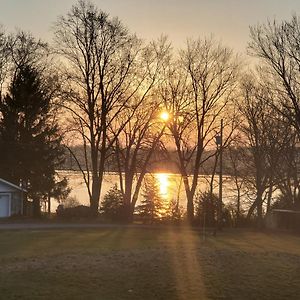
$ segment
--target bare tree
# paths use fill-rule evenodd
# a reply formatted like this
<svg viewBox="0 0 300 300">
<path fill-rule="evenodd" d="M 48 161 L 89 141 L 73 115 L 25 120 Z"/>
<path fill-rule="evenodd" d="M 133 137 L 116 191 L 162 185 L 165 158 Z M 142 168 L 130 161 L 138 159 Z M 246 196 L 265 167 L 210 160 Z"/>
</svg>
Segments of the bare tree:
<svg viewBox="0 0 300 300">
<path fill-rule="evenodd" d="M 255 191 L 255 199 L 251 205 L 247 215 L 249 219 L 256 209 L 257 213 L 259 227 L 263 226 L 263 206 L 265 199 L 267 203 L 267 210 L 269 210 L 271 204 L 272 194 L 277 182 L 278 177 L 276 176 L 279 167 L 279 163 L 285 152 L 286 146 L 288 145 L 287 132 L 288 125 L 283 118 L 274 107 L 273 102 L 275 101 L 273 91 L 261 84 L 254 78 L 248 77 L 244 82 L 242 87 L 243 95 L 242 101 L 238 104 L 243 118 L 240 128 L 243 135 L 244 147 L 243 162 L 247 175 L 243 175 L 249 185 L 253 187 Z"/>
<path fill-rule="evenodd" d="M 130 35 L 128 31 L 117 18 L 112 18 L 104 12 L 99 10 L 91 3 L 84 1 L 79 1 L 65 17 L 60 17 L 55 27 L 55 33 L 58 51 L 62 58 L 61 62 L 65 64 L 66 83 L 64 96 L 65 100 L 64 105 L 69 113 L 69 118 L 71 122 L 70 133 L 76 137 L 76 143 L 82 143 L 84 150 L 84 165 L 81 165 L 75 154 L 73 155 L 81 170 L 89 195 L 91 208 L 94 214 L 98 213 L 99 200 L 104 172 L 105 162 L 109 151 L 117 137 L 129 120 L 131 116 L 124 120 L 113 137 L 109 136 L 109 129 L 120 113 L 133 105 L 137 108 L 140 103 L 136 103 L 135 94 L 147 91 L 149 83 L 147 79 L 148 72 L 143 55 L 141 41 L 134 36 Z"/>
<path fill-rule="evenodd" d="M 238 71 L 238 64 L 236 58 L 231 51 L 217 43 L 212 39 L 204 39 L 206 40 L 189 41 L 186 50 L 181 51 L 179 61 L 175 67 L 169 69 L 166 73 L 167 82 L 162 88 L 161 94 L 167 108 L 171 113 L 172 117 L 168 126 L 176 148 L 178 159 L 178 167 L 183 179 L 187 200 L 187 213 L 189 222 L 193 220 L 194 212 L 194 205 L 193 200 L 197 187 L 200 168 L 208 157 L 203 156 L 204 150 L 208 148 L 214 141 L 219 121 L 226 108 L 232 99 L 233 93 L 236 87 L 236 82 Z"/>
<path fill-rule="evenodd" d="M 145 176 L 147 172 L 150 172 L 151 162 L 154 152 L 159 148 L 160 140 L 164 132 L 165 126 L 159 119 L 156 103 L 152 103 L 147 105 L 143 104 L 143 108 L 138 110 L 135 115 L 124 128 L 116 143 L 115 153 L 117 160 L 121 191 L 123 196 L 124 210 L 124 216 L 127 221 L 131 221 L 140 190 Z"/>
<path fill-rule="evenodd" d="M 7 42 L 8 42 L 8 37 L 6 33 L 2 27 L 0 25 L 0 98 L 1 100 L 2 96 L 4 85 L 8 76 L 9 70 L 9 63 L 10 59 L 9 54 Z"/>
<path fill-rule="evenodd" d="M 31 33 L 19 30 L 14 33 L 9 34 L 5 32 L 3 28 L 0 25 L 0 91 L 7 90 L 8 83 L 12 80 L 15 74 L 22 66 L 27 65 L 31 65 L 33 66 L 42 73 L 43 73 L 47 65 L 46 61 L 50 53 L 48 45 L 40 40 L 36 39 Z"/>
<path fill-rule="evenodd" d="M 249 45 L 250 53 L 259 58 L 265 63 L 267 75 L 265 78 L 274 92 L 278 94 L 276 103 L 274 102 L 275 106 L 290 122 L 300 133 L 300 86 L 299 82 L 300 74 L 300 24 L 298 16 L 294 15 L 289 21 L 278 22 L 274 20 L 273 22 L 269 21 L 264 25 L 259 25 L 252 27 L 250 32 L 251 36 L 251 41 Z"/>
<path fill-rule="evenodd" d="M 7 47 L 12 64 L 14 70 L 22 67 L 25 65 L 31 65 L 40 71 L 45 70 L 45 63 L 50 54 L 50 49 L 47 43 L 46 43 L 41 40 L 35 38 L 30 32 L 26 32 L 19 30 L 17 32 L 8 36 L 7 43 Z"/>
<path fill-rule="evenodd" d="M 127 221 L 131 221 L 140 190 L 146 173 L 150 171 L 149 167 L 153 154 L 158 147 L 165 128 L 165 125 L 160 118 L 160 113 L 159 109 L 160 105 L 153 89 L 161 82 L 161 70 L 168 59 L 170 46 L 165 36 L 156 42 L 151 42 L 144 50 L 145 62 L 148 70 L 146 90 L 139 94 L 135 95 L 137 107 L 133 105 L 121 113 L 112 124 L 111 129 L 115 138 L 114 153 L 117 160 L 117 164 L 120 183 L 120 188 L 123 196 L 124 210 L 124 216 Z M 124 120 L 128 120 L 123 127 Z M 118 128 L 122 128 L 121 132 Z"/>
<path fill-rule="evenodd" d="M 280 158 L 278 161 L 278 167 L 275 171 L 276 185 L 280 192 L 280 196 L 278 205 L 282 208 L 300 208 L 300 185 L 299 172 L 297 171 L 299 167 L 299 158 L 298 139 L 298 135 L 295 129 L 291 127 L 286 126 L 285 135 L 285 144 L 282 150 Z"/>
<path fill-rule="evenodd" d="M 231 144 L 228 148 L 228 158 L 226 166 L 226 172 L 230 175 L 233 182 L 231 188 L 234 193 L 235 200 L 233 204 L 234 206 L 234 210 L 237 226 L 238 224 L 243 210 L 242 206 L 243 202 L 243 197 L 245 197 L 245 188 L 247 175 L 248 171 L 245 165 L 245 151 L 247 151 L 241 141 L 240 136 L 237 141 Z"/>
</svg>

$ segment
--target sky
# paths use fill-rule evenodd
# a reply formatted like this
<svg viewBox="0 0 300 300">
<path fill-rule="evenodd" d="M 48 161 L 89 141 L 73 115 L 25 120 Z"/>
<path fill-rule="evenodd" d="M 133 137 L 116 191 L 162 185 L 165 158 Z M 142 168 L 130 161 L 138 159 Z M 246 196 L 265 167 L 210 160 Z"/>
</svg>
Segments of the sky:
<svg viewBox="0 0 300 300">
<path fill-rule="evenodd" d="M 249 26 L 264 23 L 269 19 L 289 19 L 293 13 L 300 13 L 300 0 L 295 0 L 94 0 L 93 2 L 101 9 L 113 16 L 117 16 L 128 27 L 130 31 L 147 40 L 156 39 L 163 34 L 168 36 L 175 48 L 184 47 L 187 38 L 195 38 L 213 35 L 217 40 L 221 40 L 223 44 L 232 48 L 238 53 L 245 53 L 249 37 Z M 52 38 L 51 28 L 59 15 L 65 15 L 77 0 L 0 0 L 0 22 L 9 32 L 17 28 L 32 32 L 35 36 L 50 42 Z"/>
</svg>

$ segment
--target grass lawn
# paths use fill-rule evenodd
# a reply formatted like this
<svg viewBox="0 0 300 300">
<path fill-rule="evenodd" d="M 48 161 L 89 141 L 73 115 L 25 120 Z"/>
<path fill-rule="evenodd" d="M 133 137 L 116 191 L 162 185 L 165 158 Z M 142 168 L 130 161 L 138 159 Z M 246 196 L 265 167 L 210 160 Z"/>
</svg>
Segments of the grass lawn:
<svg viewBox="0 0 300 300">
<path fill-rule="evenodd" d="M 300 236 L 242 231 L 225 231 L 216 237 L 207 237 L 204 242 L 199 231 L 174 228 L 156 229 L 134 228 L 114 229 L 75 229 L 1 231 L 0 232 L 0 299 L 126 299 L 280 299 L 300 299 Z"/>
</svg>

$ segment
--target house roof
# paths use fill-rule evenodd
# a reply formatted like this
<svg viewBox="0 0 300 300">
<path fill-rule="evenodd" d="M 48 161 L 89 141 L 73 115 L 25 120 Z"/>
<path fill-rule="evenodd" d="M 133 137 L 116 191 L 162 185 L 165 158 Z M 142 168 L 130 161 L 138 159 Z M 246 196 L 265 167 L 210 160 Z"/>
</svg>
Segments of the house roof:
<svg viewBox="0 0 300 300">
<path fill-rule="evenodd" d="M 1 182 L 14 188 L 24 192 L 27 192 L 27 190 L 10 182 L 7 181 L 1 178 L 0 177 L 0 182 Z"/>
</svg>

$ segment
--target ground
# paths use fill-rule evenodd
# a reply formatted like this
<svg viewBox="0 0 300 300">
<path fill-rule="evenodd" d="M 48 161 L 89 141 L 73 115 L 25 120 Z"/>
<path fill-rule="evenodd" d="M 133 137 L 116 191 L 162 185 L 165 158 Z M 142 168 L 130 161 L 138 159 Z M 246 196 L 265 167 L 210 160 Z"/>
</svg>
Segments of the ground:
<svg viewBox="0 0 300 300">
<path fill-rule="evenodd" d="M 226 230 L 214 237 L 208 234 L 204 240 L 202 231 L 185 228 L 147 228 L 117 227 L 115 228 L 83 228 L 8 230 L 0 230 L 0 299 L 131 299 L 276 299 L 300 299 L 300 237 L 281 233 L 264 233 L 242 230 Z"/>
</svg>

